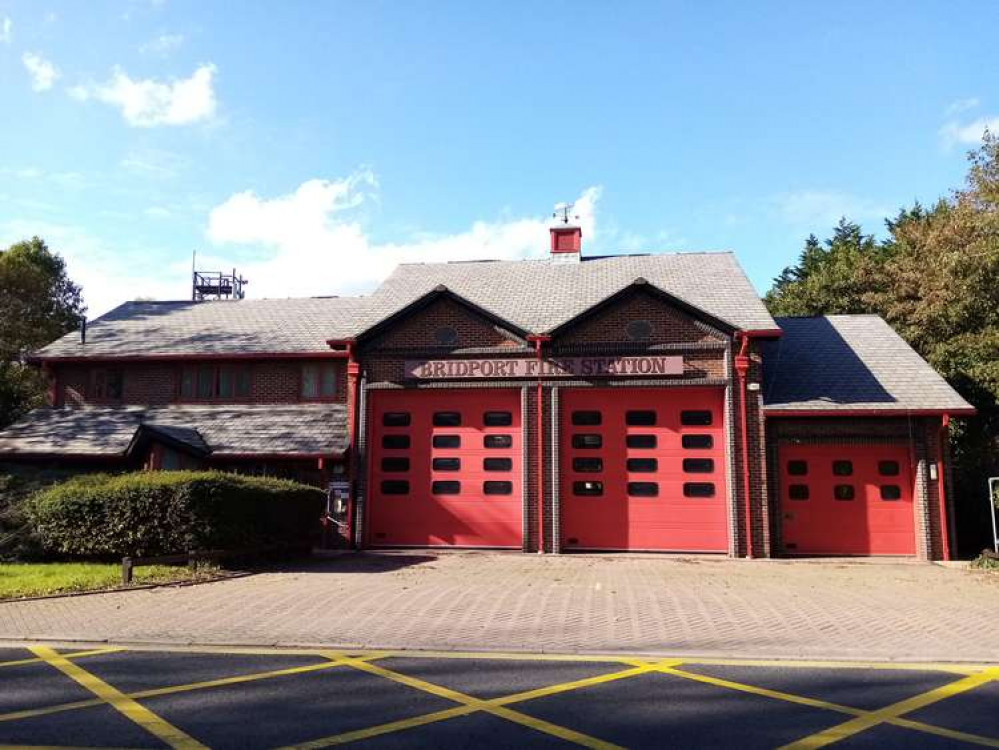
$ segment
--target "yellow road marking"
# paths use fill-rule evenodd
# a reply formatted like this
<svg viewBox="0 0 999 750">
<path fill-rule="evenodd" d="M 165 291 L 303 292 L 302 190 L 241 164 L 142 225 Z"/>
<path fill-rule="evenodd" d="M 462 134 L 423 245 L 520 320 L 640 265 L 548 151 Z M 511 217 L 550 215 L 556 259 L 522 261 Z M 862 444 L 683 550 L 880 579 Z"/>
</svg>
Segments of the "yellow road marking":
<svg viewBox="0 0 999 750">
<path fill-rule="evenodd" d="M 989 669 L 980 673 L 963 677 L 959 680 L 871 712 L 786 745 L 780 750 L 813 750 L 829 745 L 857 734 L 879 724 L 898 718 L 905 714 L 970 690 L 993 680 L 999 678 L 999 670 Z"/>
<path fill-rule="evenodd" d="M 545 695 L 651 671 L 653 667 L 649 665 L 578 681 L 571 688 L 568 683 L 489 700 L 479 699 L 454 690 L 372 664 L 348 658 L 336 652 L 326 652 L 328 658 L 342 659 L 354 668 L 460 704 L 453 708 L 337 735 L 294 746 L 311 750 L 337 745 L 412 728 L 481 711 L 529 728 L 596 750 L 611 750 L 619 746 L 590 736 L 507 708 L 507 704 Z"/>
<path fill-rule="evenodd" d="M 319 663 L 302 666 L 234 676 L 198 682 L 147 689 L 125 695 L 136 700 L 205 689 L 227 686 L 280 677 L 330 669 L 345 665 L 327 660 Z M 101 705 L 107 701 L 98 698 L 84 700 L 33 709 L 25 709 L 0 715 L 0 722 L 13 721 Z M 373 660 L 384 658 L 386 654 L 373 653 L 358 658 L 365 660 Z"/>
<path fill-rule="evenodd" d="M 65 658 L 49 647 L 37 646 L 31 648 L 32 652 L 85 688 L 104 700 L 126 717 L 173 748 L 180 750 L 202 750 L 205 746 L 117 689 Z"/>
<path fill-rule="evenodd" d="M 875 712 L 849 706 L 732 681 L 679 669 L 660 666 L 658 671 L 699 682 L 796 704 L 843 713 L 857 717 L 866 717 Z M 943 728 L 917 721 L 899 718 L 887 718 L 884 722 L 910 729 L 951 739 L 955 739 L 982 746 L 999 748 L 999 741 L 978 735 Z"/>
<path fill-rule="evenodd" d="M 122 648 L 106 648 L 94 649 L 62 654 L 63 658 L 72 659 L 118 652 L 123 650 Z M 44 663 L 44 660 L 38 657 L 31 657 L 12 661 L 0 662 L 0 668 L 18 666 L 39 663 Z"/>
</svg>

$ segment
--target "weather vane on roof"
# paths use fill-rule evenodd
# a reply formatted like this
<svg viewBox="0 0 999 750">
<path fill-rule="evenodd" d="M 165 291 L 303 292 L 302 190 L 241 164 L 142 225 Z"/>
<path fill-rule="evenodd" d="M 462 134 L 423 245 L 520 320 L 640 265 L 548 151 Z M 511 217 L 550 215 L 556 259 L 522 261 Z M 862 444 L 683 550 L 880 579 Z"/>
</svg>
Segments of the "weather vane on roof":
<svg viewBox="0 0 999 750">
<path fill-rule="evenodd" d="M 561 202 L 555 205 L 554 209 L 553 218 L 561 219 L 562 223 L 567 225 L 570 223 L 570 219 L 576 220 L 580 219 L 578 215 L 571 215 L 572 210 L 574 207 L 574 203 Z"/>
</svg>

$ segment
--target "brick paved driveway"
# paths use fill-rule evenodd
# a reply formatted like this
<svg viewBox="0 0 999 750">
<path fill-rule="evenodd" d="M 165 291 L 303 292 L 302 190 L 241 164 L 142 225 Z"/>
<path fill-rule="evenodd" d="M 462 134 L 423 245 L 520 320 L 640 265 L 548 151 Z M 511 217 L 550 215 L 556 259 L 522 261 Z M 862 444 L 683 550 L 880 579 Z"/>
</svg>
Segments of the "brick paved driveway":
<svg viewBox="0 0 999 750">
<path fill-rule="evenodd" d="M 287 570 L 203 585 L 0 604 L 0 638 L 160 643 L 286 645 L 426 649 L 704 654 L 765 657 L 993 661 L 999 656 L 999 577 L 927 564 L 764 561 L 639 556 L 548 556 L 483 553 L 415 553 L 346 556 Z"/>
</svg>

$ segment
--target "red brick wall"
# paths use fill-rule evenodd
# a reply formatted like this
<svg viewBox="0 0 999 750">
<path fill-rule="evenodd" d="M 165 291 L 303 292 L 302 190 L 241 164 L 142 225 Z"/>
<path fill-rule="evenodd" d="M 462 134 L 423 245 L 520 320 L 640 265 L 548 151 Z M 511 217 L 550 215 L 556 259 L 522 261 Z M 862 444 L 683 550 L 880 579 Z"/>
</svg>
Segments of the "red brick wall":
<svg viewBox="0 0 999 750">
<path fill-rule="evenodd" d="M 627 326 L 634 321 L 649 321 L 653 332 L 647 344 L 670 343 L 695 343 L 725 341 L 726 337 L 719 332 L 712 330 L 676 307 L 668 305 L 648 292 L 637 290 L 605 309 L 582 321 L 558 338 L 558 346 L 605 344 L 619 346 L 628 344 L 635 345 L 628 337 Z"/>
<path fill-rule="evenodd" d="M 343 401 L 346 396 L 346 363 L 339 360 L 295 360 L 279 360 L 239 361 L 251 367 L 252 383 L 250 398 L 237 401 L 263 404 L 294 403 L 300 401 L 301 371 L 304 365 L 324 363 L 333 364 L 338 370 L 336 400 Z M 199 364 L 197 359 L 182 363 L 148 363 L 126 362 L 114 366 L 122 368 L 124 376 L 122 405 L 162 405 L 179 402 L 179 379 L 184 365 L 191 366 Z M 102 363 L 56 365 L 51 368 L 58 383 L 57 402 L 70 408 L 101 403 L 94 398 L 91 384 L 94 370 L 110 366 Z M 222 364 L 222 361 L 211 360 L 211 364 Z"/>
</svg>

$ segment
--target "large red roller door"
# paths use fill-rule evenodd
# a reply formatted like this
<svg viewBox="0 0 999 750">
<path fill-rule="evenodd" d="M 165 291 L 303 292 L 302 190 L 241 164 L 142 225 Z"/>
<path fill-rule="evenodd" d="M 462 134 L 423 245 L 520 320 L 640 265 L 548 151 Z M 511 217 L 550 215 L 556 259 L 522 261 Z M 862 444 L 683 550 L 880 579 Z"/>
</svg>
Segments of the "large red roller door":
<svg viewBox="0 0 999 750">
<path fill-rule="evenodd" d="M 815 445 L 782 445 L 779 451 L 783 548 L 791 554 L 870 555 L 915 555 L 913 480 L 908 450 L 900 446 L 819 444 Z"/>
<path fill-rule="evenodd" d="M 676 388 L 672 389 L 574 389 L 560 392 L 560 499 L 563 549 L 596 549 L 725 552 L 728 548 L 728 527 L 723 389 Z"/>
<path fill-rule="evenodd" d="M 522 544 L 523 473 L 521 407 L 519 390 L 473 390 L 381 391 L 371 392 L 368 541 L 371 546 L 443 546 L 520 548 Z"/>
</svg>

